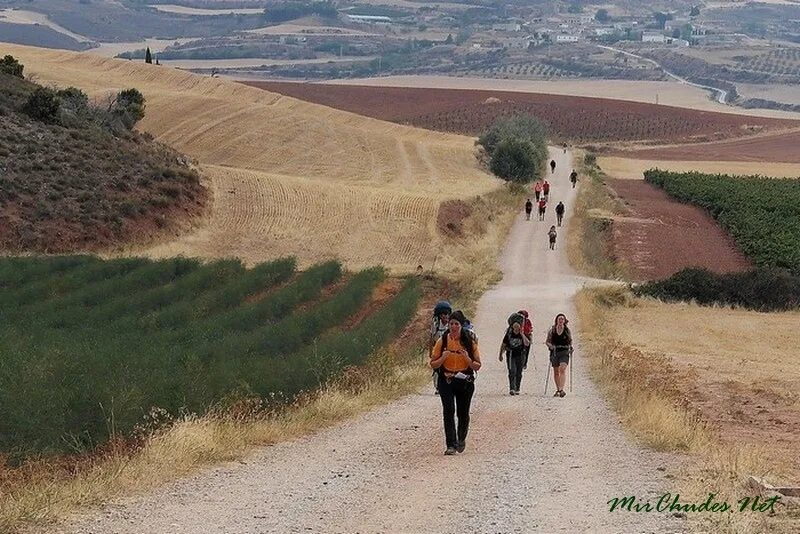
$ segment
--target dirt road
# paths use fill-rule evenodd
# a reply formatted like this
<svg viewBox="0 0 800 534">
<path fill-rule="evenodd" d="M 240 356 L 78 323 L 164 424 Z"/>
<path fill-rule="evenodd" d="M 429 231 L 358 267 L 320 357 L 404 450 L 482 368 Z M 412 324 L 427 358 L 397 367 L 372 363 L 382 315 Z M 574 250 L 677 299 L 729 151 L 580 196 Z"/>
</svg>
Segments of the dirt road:
<svg viewBox="0 0 800 534">
<path fill-rule="evenodd" d="M 245 461 L 215 468 L 168 486 L 146 497 L 106 507 L 102 512 L 73 525 L 69 533 L 276 533 L 299 532 L 351 533 L 402 532 L 406 533 L 519 532 L 683 532 L 682 521 L 660 513 L 609 512 L 606 502 L 616 496 L 633 495 L 646 500 L 670 489 L 663 470 L 672 471 L 674 458 L 641 450 L 626 436 L 612 412 L 589 381 L 579 345 L 576 351 L 574 390 L 563 399 L 542 396 L 546 353 L 543 343 L 546 328 L 558 311 L 574 317 L 570 298 L 583 282 L 569 269 L 562 241 L 554 252 L 547 250 L 546 233 L 556 216 L 550 206 L 546 222 L 517 220 L 502 260 L 505 280 L 480 300 L 475 321 L 485 364 L 476 382 L 471 431 L 464 454 L 445 457 L 440 402 L 430 388 L 314 436 L 260 450 Z M 497 361 L 499 343 L 509 313 L 524 307 L 533 312 L 536 341 L 532 361 L 523 380 L 521 396 L 509 397 L 505 365 Z M 558 151 L 551 198 L 573 208 L 576 193 L 568 185 L 569 157 Z"/>
</svg>

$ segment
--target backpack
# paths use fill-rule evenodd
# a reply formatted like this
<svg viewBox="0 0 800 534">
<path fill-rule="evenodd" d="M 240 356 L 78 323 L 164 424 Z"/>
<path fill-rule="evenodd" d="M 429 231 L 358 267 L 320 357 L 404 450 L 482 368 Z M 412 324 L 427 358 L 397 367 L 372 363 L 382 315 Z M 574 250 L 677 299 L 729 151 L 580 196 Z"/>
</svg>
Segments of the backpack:
<svg viewBox="0 0 800 534">
<path fill-rule="evenodd" d="M 521 326 L 524 326 L 525 318 L 521 313 L 515 312 L 508 317 L 508 324 L 509 328 L 516 322 L 520 323 Z"/>
<path fill-rule="evenodd" d="M 473 340 L 474 332 L 472 334 L 462 327 L 460 339 L 461 344 L 466 349 L 470 359 L 473 359 L 474 349 L 474 338 Z M 447 348 L 447 342 L 449 334 L 449 330 L 442 335 L 442 352 Z M 440 373 L 443 372 L 444 368 L 440 366 L 436 371 Z M 472 374 L 475 372 L 471 369 L 467 369 L 467 374 Z"/>
<path fill-rule="evenodd" d="M 452 313 L 452 307 L 448 301 L 444 300 L 439 300 L 436 304 L 433 310 L 433 316 L 437 318 L 443 313 Z"/>
</svg>

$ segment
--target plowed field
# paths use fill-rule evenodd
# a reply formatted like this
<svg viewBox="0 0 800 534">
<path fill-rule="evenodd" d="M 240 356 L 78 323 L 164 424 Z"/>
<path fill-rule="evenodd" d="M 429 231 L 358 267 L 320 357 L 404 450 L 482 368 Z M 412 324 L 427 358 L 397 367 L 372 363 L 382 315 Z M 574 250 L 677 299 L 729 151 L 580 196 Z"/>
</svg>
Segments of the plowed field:
<svg viewBox="0 0 800 534">
<path fill-rule="evenodd" d="M 633 279 L 640 281 L 666 278 L 686 267 L 703 267 L 719 273 L 742 271 L 752 267 L 751 263 L 736 247 L 731 237 L 721 229 L 711 216 L 702 209 L 675 201 L 658 188 L 639 180 L 612 180 L 605 181 L 624 202 L 630 211 L 630 217 L 616 217 L 613 223 L 613 254 L 628 266 Z"/>
<path fill-rule="evenodd" d="M 718 161 L 726 161 L 800 163 L 800 131 L 796 130 L 790 132 L 753 137 L 748 139 L 738 139 L 715 143 L 705 143 L 693 145 L 656 148 L 632 151 L 619 151 L 614 154 L 639 159 Z"/>
<path fill-rule="evenodd" d="M 43 83 L 79 87 L 98 99 L 122 88 L 137 87 L 147 98 L 147 111 L 140 127 L 160 140 L 197 159 L 204 166 L 211 181 L 214 199 L 210 216 L 201 227 L 171 243 L 161 244 L 151 252 L 158 257 L 177 252 L 192 256 L 212 257 L 237 256 L 251 262 L 295 254 L 303 265 L 336 256 L 350 267 L 378 263 L 409 271 L 433 256 L 442 246 L 435 222 L 441 201 L 472 197 L 496 190 L 501 183 L 480 169 L 474 155 L 473 138 L 422 130 L 343 112 L 224 80 L 205 77 L 173 69 L 68 52 L 4 45 L 4 52 L 16 56 Z"/>
<path fill-rule="evenodd" d="M 580 141 L 635 141 L 652 143 L 699 142 L 747 136 L 766 131 L 800 126 L 796 121 L 700 111 L 668 106 L 595 98 L 502 91 L 330 85 L 277 82 L 246 82 L 250 85 L 304 100 L 377 118 L 434 130 L 475 135 L 487 128 L 497 117 L 521 113 L 532 113 L 547 123 L 556 137 Z"/>
</svg>

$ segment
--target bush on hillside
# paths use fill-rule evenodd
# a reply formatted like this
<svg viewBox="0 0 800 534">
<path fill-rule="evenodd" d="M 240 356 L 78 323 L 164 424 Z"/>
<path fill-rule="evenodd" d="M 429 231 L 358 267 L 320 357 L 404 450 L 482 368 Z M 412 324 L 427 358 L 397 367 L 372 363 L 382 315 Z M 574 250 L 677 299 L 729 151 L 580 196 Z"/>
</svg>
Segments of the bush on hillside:
<svg viewBox="0 0 800 534">
<path fill-rule="evenodd" d="M 145 98 L 139 90 L 134 88 L 125 90 L 119 92 L 111 103 L 109 110 L 114 118 L 116 118 L 123 126 L 129 130 L 133 128 L 145 115 Z"/>
<path fill-rule="evenodd" d="M 702 305 L 713 305 L 736 306 L 763 312 L 792 310 L 800 307 L 800 276 L 785 269 L 769 268 L 758 269 L 742 273 L 724 274 L 717 274 L 705 269 L 689 267 L 664 280 L 646 283 L 634 289 L 635 294 L 652 296 L 665 301 L 689 301 L 693 300 Z"/>
<path fill-rule="evenodd" d="M 0 61 L 0 73 L 6 74 L 20 78 L 23 78 L 23 73 L 24 67 L 17 59 L 10 55 L 5 55 Z"/>
<path fill-rule="evenodd" d="M 55 92 L 49 89 L 43 87 L 39 87 L 30 94 L 27 100 L 23 105 L 22 110 L 27 115 L 36 120 L 47 123 L 53 123 L 57 121 L 60 106 L 60 102 Z"/>
<path fill-rule="evenodd" d="M 480 136 L 478 142 L 485 150 L 490 159 L 489 168 L 497 175 L 503 179 L 516 181 L 529 181 L 539 175 L 543 170 L 548 157 L 547 142 L 547 129 L 543 122 L 532 116 L 524 115 L 508 118 L 498 119 L 487 132 Z"/>
</svg>

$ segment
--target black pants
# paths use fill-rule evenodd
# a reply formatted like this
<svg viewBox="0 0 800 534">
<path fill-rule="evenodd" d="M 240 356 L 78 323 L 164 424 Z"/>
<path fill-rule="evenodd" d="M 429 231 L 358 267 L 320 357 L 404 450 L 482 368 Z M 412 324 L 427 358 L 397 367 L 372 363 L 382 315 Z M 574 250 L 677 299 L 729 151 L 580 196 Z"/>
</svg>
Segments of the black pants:
<svg viewBox="0 0 800 534">
<path fill-rule="evenodd" d="M 471 400 L 474 393 L 474 382 L 452 378 L 449 383 L 440 374 L 439 381 L 439 391 L 443 409 L 443 418 L 446 443 L 446 447 L 457 447 L 459 442 L 465 442 L 468 433 L 470 414 L 469 416 Z M 455 419 L 457 414 L 457 428 Z"/>
<path fill-rule="evenodd" d="M 537 191 L 535 193 L 535 197 L 538 203 L 538 200 L 539 202 L 541 192 Z"/>
<path fill-rule="evenodd" d="M 562 225 L 563 213 L 557 213 L 557 225 L 560 226 Z"/>
<path fill-rule="evenodd" d="M 506 359 L 508 371 L 509 386 L 509 390 L 519 391 L 521 383 L 523 371 L 523 367 L 525 364 L 525 354 L 523 350 L 520 353 L 516 354 L 509 352 L 506 353 Z"/>
</svg>

